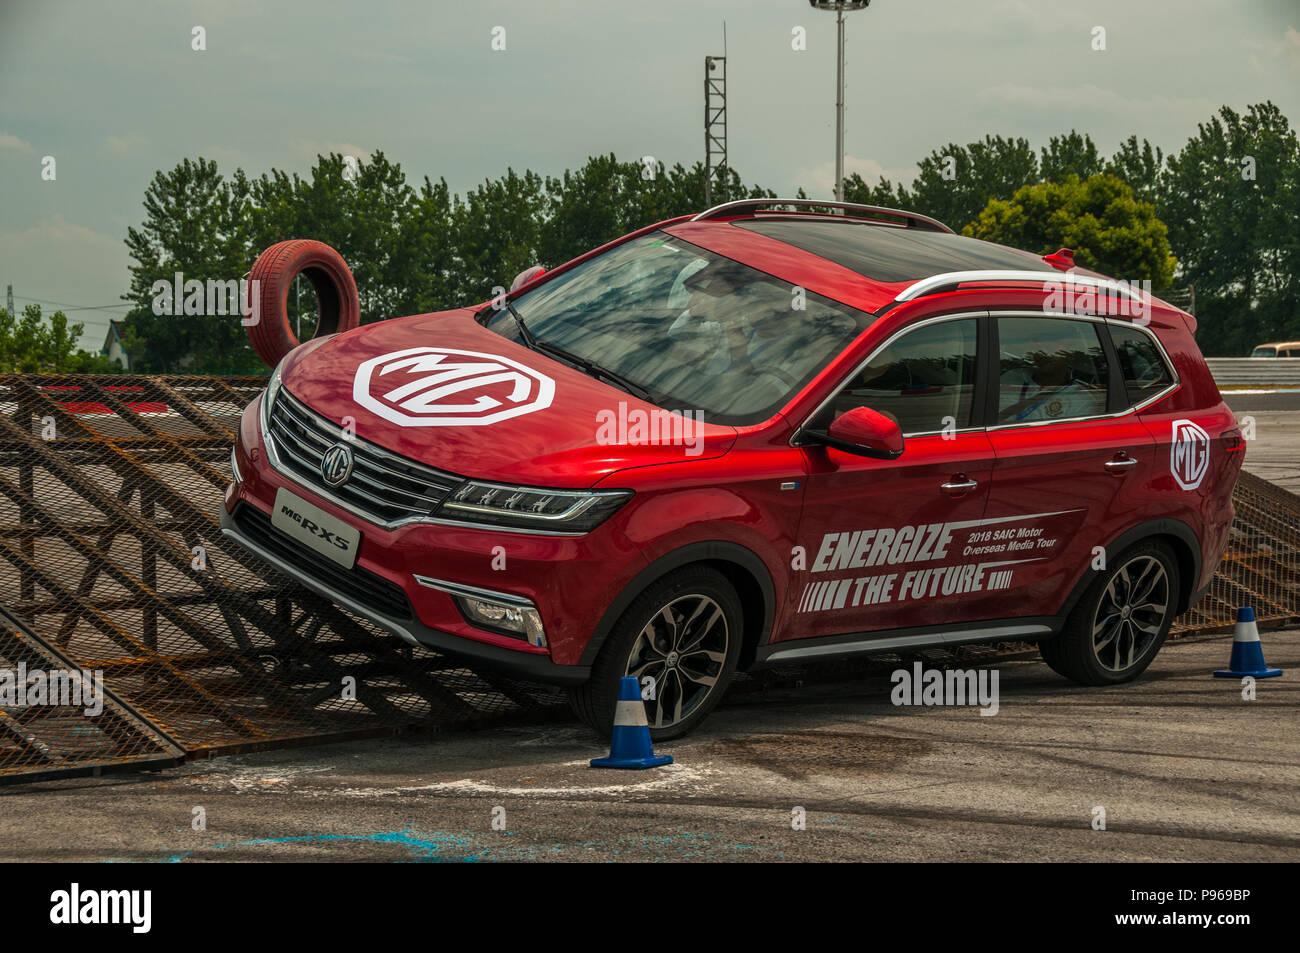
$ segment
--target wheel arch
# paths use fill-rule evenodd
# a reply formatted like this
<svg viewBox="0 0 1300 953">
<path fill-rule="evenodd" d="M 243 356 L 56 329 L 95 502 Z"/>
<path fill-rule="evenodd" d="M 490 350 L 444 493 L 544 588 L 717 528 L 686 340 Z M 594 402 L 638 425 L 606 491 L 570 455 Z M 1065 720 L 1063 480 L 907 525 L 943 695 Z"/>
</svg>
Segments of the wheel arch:
<svg viewBox="0 0 1300 953">
<path fill-rule="evenodd" d="M 736 589 L 742 603 L 744 632 L 738 668 L 743 670 L 752 664 L 757 649 L 770 635 L 775 617 L 776 595 L 771 573 L 762 559 L 751 550 L 734 542 L 715 540 L 690 543 L 658 558 L 635 576 L 618 594 L 604 612 L 584 649 L 578 664 L 592 665 L 611 630 L 633 601 L 650 586 L 669 573 L 689 565 L 708 565 L 722 573 Z M 750 611 L 756 604 L 759 612 Z"/>
<path fill-rule="evenodd" d="M 1108 561 L 1137 543 L 1152 540 L 1161 540 L 1168 544 L 1177 561 L 1180 579 L 1176 616 L 1186 612 L 1190 607 L 1201 568 L 1201 547 L 1197 535 L 1188 524 L 1174 518 L 1161 518 L 1140 523 L 1122 532 L 1104 546 Z M 1058 615 L 1062 619 L 1067 618 L 1094 580 L 1094 572 L 1089 564 L 1083 571 Z"/>
</svg>

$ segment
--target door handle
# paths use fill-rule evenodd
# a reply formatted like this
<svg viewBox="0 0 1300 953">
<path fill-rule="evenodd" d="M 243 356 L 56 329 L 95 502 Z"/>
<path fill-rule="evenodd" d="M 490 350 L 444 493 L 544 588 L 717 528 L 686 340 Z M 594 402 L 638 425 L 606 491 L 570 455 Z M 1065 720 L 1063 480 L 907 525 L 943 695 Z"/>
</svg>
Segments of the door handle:
<svg viewBox="0 0 1300 953">
<path fill-rule="evenodd" d="M 945 493 L 952 496 L 958 496 L 966 494 L 976 489 L 978 485 L 978 481 L 966 477 L 965 474 L 955 474 L 949 481 L 940 485 L 940 489 Z"/>
<path fill-rule="evenodd" d="M 1103 466 L 1113 475 L 1120 476 L 1124 475 L 1130 468 L 1137 465 L 1139 461 L 1135 458 L 1129 457 L 1126 453 L 1122 456 L 1108 461 Z"/>
</svg>

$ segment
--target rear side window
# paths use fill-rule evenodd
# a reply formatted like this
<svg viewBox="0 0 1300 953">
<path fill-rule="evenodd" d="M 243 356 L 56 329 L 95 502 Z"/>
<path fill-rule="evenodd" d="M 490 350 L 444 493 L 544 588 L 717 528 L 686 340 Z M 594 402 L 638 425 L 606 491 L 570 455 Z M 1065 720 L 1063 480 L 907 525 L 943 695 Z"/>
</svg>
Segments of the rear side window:
<svg viewBox="0 0 1300 953">
<path fill-rule="evenodd" d="M 976 359 L 977 326 L 975 319 L 959 319 L 926 326 L 909 332 L 873 356 L 835 397 L 832 418 L 858 406 L 867 406 L 896 420 L 905 435 L 938 432 L 950 427 L 964 428 L 970 424 L 973 400 Z"/>
<path fill-rule="evenodd" d="M 1173 377 L 1158 348 L 1148 335 L 1136 329 L 1111 325 L 1109 329 L 1117 355 L 1126 390 L 1127 400 L 1130 406 L 1139 404 L 1161 392 L 1173 383 Z"/>
<path fill-rule="evenodd" d="M 1058 318 L 1006 318 L 998 318 L 999 366 L 996 424 L 1009 424 L 1071 419 L 1102 415 L 1107 412 L 1109 368 L 1096 323 Z"/>
</svg>

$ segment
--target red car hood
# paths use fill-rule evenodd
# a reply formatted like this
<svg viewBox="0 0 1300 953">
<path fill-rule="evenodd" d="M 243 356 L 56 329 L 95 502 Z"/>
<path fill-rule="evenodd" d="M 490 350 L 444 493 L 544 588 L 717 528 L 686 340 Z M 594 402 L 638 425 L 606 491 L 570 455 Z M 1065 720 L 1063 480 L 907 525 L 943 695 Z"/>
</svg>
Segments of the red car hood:
<svg viewBox="0 0 1300 953">
<path fill-rule="evenodd" d="M 319 414 L 342 427 L 353 418 L 356 436 L 433 467 L 476 479 L 558 488 L 584 488 L 624 468 L 706 459 L 724 454 L 737 437 L 734 428 L 704 423 L 671 433 L 664 423 L 681 425 L 681 419 L 546 355 L 514 343 L 479 325 L 469 309 L 389 320 L 305 344 L 292 354 L 284 366 L 283 383 L 288 392 Z M 657 432 L 665 435 L 655 443 L 640 435 Z"/>
</svg>

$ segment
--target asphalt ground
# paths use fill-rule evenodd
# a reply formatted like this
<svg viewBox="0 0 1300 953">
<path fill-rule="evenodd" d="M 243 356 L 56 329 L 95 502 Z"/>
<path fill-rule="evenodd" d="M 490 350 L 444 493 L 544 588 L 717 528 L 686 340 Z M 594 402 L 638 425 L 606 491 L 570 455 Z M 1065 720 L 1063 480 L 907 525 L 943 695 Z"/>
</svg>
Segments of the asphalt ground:
<svg viewBox="0 0 1300 953">
<path fill-rule="evenodd" d="M 1287 675 L 1257 682 L 1255 701 L 1243 700 L 1239 681 L 1210 677 L 1229 658 L 1230 636 L 1167 643 L 1141 681 L 1104 689 L 1074 687 L 1034 658 L 998 662 L 1000 708 L 990 717 L 973 707 L 895 707 L 887 672 L 852 681 L 733 693 L 695 734 L 659 749 L 674 756 L 673 765 L 638 773 L 591 769 L 587 760 L 605 752 L 576 722 L 349 743 L 194 762 L 153 774 L 56 781 L 0 789 L 0 861 L 624 861 L 1300 861 L 1300 631 L 1264 632 L 1266 657 Z M 804 810 L 805 829 L 793 829 L 798 808 Z M 203 811 L 204 829 L 195 831 L 196 808 Z M 1106 829 L 1093 829 L 1101 808 Z"/>
</svg>

